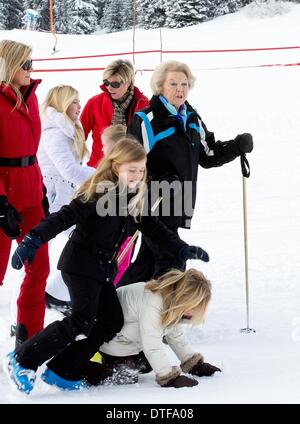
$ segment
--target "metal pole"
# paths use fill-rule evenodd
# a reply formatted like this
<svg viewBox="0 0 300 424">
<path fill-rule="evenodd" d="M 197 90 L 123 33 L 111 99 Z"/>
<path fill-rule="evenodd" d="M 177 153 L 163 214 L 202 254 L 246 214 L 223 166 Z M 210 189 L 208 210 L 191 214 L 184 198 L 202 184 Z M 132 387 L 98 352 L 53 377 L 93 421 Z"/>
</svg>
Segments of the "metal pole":
<svg viewBox="0 0 300 424">
<path fill-rule="evenodd" d="M 132 43 L 133 53 L 133 63 L 135 66 L 135 40 L 136 22 L 136 2 L 137 1 L 133 0 L 133 39 Z"/>
<path fill-rule="evenodd" d="M 160 63 L 162 63 L 162 29 L 160 26 L 159 30 L 160 36 Z"/>
<path fill-rule="evenodd" d="M 255 330 L 250 328 L 249 325 L 249 285 L 248 262 L 248 238 L 247 215 L 247 200 L 246 179 L 244 175 L 243 178 L 243 212 L 244 234 L 244 251 L 245 271 L 245 275 L 246 297 L 246 317 L 247 327 L 242 329 L 241 328 L 241 332 L 246 333 L 255 332 Z"/>
</svg>

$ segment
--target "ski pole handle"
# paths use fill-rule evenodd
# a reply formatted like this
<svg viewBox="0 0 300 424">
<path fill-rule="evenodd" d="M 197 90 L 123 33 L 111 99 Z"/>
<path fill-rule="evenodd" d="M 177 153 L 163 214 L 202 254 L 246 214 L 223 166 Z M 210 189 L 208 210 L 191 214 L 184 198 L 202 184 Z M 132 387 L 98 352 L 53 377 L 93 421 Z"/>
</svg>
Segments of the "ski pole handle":
<svg viewBox="0 0 300 424">
<path fill-rule="evenodd" d="M 250 166 L 245 154 L 241 154 L 240 158 L 241 164 L 241 168 L 243 177 L 248 178 L 249 178 L 250 174 Z"/>
</svg>

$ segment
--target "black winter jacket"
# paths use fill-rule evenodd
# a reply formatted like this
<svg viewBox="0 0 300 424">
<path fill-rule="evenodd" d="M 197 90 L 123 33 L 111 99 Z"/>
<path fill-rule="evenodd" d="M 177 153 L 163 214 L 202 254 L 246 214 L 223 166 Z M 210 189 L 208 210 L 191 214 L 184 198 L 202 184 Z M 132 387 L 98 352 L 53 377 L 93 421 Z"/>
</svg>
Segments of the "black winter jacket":
<svg viewBox="0 0 300 424">
<path fill-rule="evenodd" d="M 45 243 L 61 232 L 77 224 L 59 259 L 58 268 L 63 271 L 96 279 L 103 282 L 114 280 L 116 269 L 115 259 L 120 247 L 127 237 L 133 234 L 137 228 L 158 247 L 162 254 L 177 256 L 180 248 L 187 245 L 182 240 L 155 217 L 149 216 L 144 216 L 139 224 L 135 223 L 132 216 L 108 216 L 102 217 L 97 214 L 96 207 L 96 200 L 84 204 L 80 199 L 76 198 L 68 205 L 64 206 L 57 212 L 42 220 L 32 231 L 41 237 Z"/>
<path fill-rule="evenodd" d="M 197 112 L 186 101 L 187 111 L 186 131 L 181 122 L 167 110 L 160 100 L 158 96 L 153 96 L 150 101 L 150 107 L 135 114 L 127 131 L 135 136 L 144 146 L 147 153 L 147 168 L 149 176 L 152 180 L 160 181 L 167 180 L 167 181 L 178 180 L 182 183 L 182 200 L 190 202 L 191 206 L 189 213 L 185 213 L 183 201 L 181 217 L 172 215 L 172 204 L 171 211 L 168 217 L 160 217 L 168 227 L 177 227 L 190 228 L 190 224 L 196 199 L 196 187 L 199 163 L 204 168 L 218 167 L 238 157 L 231 147 L 234 140 L 224 142 L 216 141 L 213 133 L 208 131 Z M 185 185 L 185 192 L 183 182 L 191 182 Z"/>
</svg>

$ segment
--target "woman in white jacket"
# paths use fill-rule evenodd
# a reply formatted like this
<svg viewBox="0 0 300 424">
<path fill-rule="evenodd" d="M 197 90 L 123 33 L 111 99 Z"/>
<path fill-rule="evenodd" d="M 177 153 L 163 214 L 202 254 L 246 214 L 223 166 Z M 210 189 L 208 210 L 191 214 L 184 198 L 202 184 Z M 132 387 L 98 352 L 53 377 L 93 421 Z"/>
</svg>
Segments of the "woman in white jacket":
<svg viewBox="0 0 300 424">
<path fill-rule="evenodd" d="M 95 169 L 87 166 L 82 166 L 82 162 L 88 154 L 83 130 L 79 118 L 81 108 L 78 91 L 71 86 L 63 85 L 59 85 L 51 89 L 48 93 L 43 106 L 42 121 L 42 133 L 38 156 L 39 163 L 43 176 L 44 183 L 47 189 L 47 194 L 50 206 L 50 213 L 57 212 L 64 204 L 69 204 L 75 192 L 76 188 L 80 185 L 94 173 Z M 58 239 L 51 243 L 50 253 L 50 273 L 46 289 L 46 299 L 48 304 L 63 304 L 70 299 L 68 291 L 61 277 L 61 273 L 57 271 L 56 266 L 61 250 L 60 246 L 64 246 L 66 242 Z M 71 230 L 69 230 L 61 235 L 64 239 L 68 236 Z"/>
<path fill-rule="evenodd" d="M 163 387 L 191 387 L 198 384 L 197 380 L 183 375 L 182 372 L 200 376 L 210 376 L 220 369 L 205 362 L 202 355 L 191 346 L 185 334 L 182 324 L 188 323 L 196 325 L 202 322 L 211 296 L 211 284 L 202 273 L 193 268 L 184 272 L 177 270 L 172 270 L 159 278 L 146 283 L 137 283 L 118 288 L 117 293 L 124 313 L 124 325 L 121 331 L 108 343 L 102 345 L 97 353 L 87 365 L 83 379 L 75 381 L 66 380 L 56 375 L 51 369 L 51 361 L 42 377 L 45 382 L 66 389 L 73 390 L 88 385 L 98 385 L 109 381 L 114 384 L 124 384 L 137 381 L 138 373 L 153 370 L 156 376 L 156 382 Z M 180 361 L 180 366 L 175 365 L 167 354 L 163 338 Z M 76 362 L 79 358 L 71 358 Z"/>
</svg>

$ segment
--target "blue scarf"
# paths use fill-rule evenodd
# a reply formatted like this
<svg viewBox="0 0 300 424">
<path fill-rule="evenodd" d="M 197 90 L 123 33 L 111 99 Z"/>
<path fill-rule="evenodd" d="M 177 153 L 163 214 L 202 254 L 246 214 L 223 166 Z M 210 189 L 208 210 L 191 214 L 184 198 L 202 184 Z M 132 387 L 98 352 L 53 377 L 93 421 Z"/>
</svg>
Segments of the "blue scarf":
<svg viewBox="0 0 300 424">
<path fill-rule="evenodd" d="M 185 104 L 184 103 L 180 106 L 178 112 L 177 110 L 174 106 L 170 104 L 164 96 L 160 95 L 159 98 L 160 100 L 166 108 L 170 113 L 173 116 L 180 121 L 184 129 L 186 128 L 187 116 L 187 108 Z"/>
</svg>

